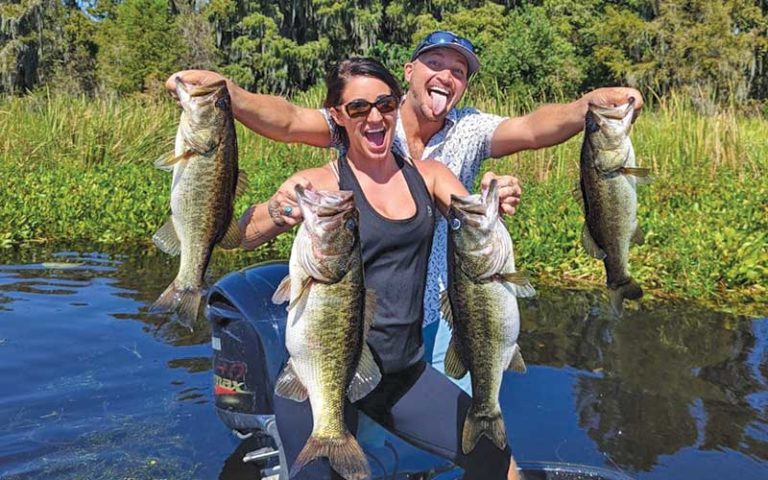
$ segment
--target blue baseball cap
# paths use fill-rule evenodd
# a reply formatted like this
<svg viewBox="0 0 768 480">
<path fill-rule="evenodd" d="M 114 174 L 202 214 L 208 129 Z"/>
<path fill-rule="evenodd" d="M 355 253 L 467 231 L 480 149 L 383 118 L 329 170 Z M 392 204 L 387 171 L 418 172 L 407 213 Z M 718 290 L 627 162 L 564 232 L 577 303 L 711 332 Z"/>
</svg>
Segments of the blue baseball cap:
<svg viewBox="0 0 768 480">
<path fill-rule="evenodd" d="M 437 48 L 451 48 L 464 56 L 467 61 L 470 76 L 479 70 L 480 66 L 479 60 L 476 54 L 474 45 L 468 40 L 449 31 L 434 31 L 426 36 L 418 45 L 412 54 L 411 61 L 413 61 L 420 55 L 430 50 Z"/>
</svg>

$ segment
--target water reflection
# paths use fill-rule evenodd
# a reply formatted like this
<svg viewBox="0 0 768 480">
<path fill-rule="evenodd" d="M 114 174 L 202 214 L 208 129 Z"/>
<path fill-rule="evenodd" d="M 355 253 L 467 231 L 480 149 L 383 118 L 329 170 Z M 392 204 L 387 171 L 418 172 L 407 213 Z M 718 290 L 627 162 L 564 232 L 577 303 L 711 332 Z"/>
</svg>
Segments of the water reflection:
<svg viewBox="0 0 768 480">
<path fill-rule="evenodd" d="M 628 312 L 621 318 L 613 318 L 600 308 L 606 301 L 599 295 L 574 291 L 545 292 L 538 299 L 522 306 L 523 328 L 521 344 L 529 362 L 558 366 L 570 365 L 594 374 L 578 376 L 575 385 L 575 407 L 579 423 L 610 458 L 623 467 L 637 471 L 648 471 L 658 464 L 660 456 L 673 454 L 691 446 L 704 451 L 735 451 L 757 459 L 768 460 L 766 376 L 768 357 L 765 329 L 767 320 L 753 322 L 746 318 L 727 316 L 688 305 L 670 304 Z"/>
</svg>

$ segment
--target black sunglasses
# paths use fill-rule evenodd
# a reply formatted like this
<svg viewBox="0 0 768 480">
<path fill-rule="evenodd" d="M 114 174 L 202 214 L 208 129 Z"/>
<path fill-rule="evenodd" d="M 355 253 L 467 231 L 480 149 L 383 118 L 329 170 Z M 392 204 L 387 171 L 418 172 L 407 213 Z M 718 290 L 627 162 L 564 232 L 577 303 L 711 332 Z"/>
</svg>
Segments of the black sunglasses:
<svg viewBox="0 0 768 480">
<path fill-rule="evenodd" d="M 414 57 L 418 56 L 418 52 L 425 47 L 439 44 L 454 43 L 463 47 L 472 53 L 475 53 L 475 47 L 470 41 L 451 32 L 447 31 L 437 31 L 428 35 L 416 48 Z"/>
<path fill-rule="evenodd" d="M 397 109 L 399 102 L 398 98 L 394 95 L 391 94 L 378 96 L 373 103 L 363 99 L 356 99 L 349 102 L 343 106 L 350 118 L 357 118 L 366 117 L 374 106 L 382 114 L 389 113 Z"/>
</svg>

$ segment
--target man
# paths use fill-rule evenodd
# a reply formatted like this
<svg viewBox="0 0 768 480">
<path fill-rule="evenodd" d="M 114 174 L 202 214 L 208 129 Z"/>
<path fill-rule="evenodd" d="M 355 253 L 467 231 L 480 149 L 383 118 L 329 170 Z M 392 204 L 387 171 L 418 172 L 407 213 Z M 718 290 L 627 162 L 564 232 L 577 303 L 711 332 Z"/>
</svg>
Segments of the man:
<svg viewBox="0 0 768 480">
<path fill-rule="evenodd" d="M 549 147 L 563 142 L 582 131 L 588 103 L 607 105 L 625 103 L 633 96 L 637 110 L 643 105 L 642 95 L 634 88 L 613 87 L 597 89 L 570 103 L 544 105 L 524 116 L 506 118 L 481 112 L 471 108 L 455 109 L 466 91 L 470 79 L 481 67 L 473 45 L 466 39 L 447 31 L 436 31 L 426 36 L 418 45 L 404 68 L 405 78 L 410 86 L 400 107 L 395 149 L 404 155 L 416 159 L 434 158 L 447 165 L 469 190 L 472 186 L 482 161 L 489 157 L 500 157 L 524 150 Z M 299 107 L 280 97 L 250 93 L 227 80 L 235 117 L 252 130 L 274 140 L 291 143 L 296 142 L 321 147 L 338 147 L 337 130 L 327 111 Z M 440 371 L 444 371 L 443 362 L 450 334 L 444 321 L 439 322 L 439 293 L 446 285 L 446 222 L 441 218 L 436 229 L 429 269 L 429 281 L 425 298 L 425 339 L 438 326 L 431 363 Z M 297 212 L 292 185 L 284 185 L 267 203 L 251 207 L 241 219 L 241 226 L 245 232 L 244 247 L 253 248 L 295 225 Z M 511 176 L 497 176 L 489 171 L 481 180 L 481 186 L 487 186 L 492 178 L 499 180 L 503 214 L 513 214 L 519 203 L 521 188 L 517 179 Z M 173 75 L 166 84 L 170 92 L 175 90 L 174 76 L 182 76 L 187 83 L 206 84 L 224 78 L 217 73 L 205 71 L 184 71 Z M 470 384 L 468 375 L 458 383 L 469 392 Z"/>
</svg>

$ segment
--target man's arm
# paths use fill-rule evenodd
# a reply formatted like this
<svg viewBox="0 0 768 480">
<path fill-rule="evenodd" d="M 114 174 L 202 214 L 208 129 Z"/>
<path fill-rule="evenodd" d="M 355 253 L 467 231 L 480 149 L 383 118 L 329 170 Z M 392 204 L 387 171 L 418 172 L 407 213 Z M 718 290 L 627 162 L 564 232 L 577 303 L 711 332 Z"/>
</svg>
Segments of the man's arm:
<svg viewBox="0 0 768 480">
<path fill-rule="evenodd" d="M 547 104 L 524 116 L 509 118 L 503 121 L 494 131 L 491 141 L 491 156 L 496 158 L 524 150 L 544 148 L 562 143 L 583 130 L 585 117 L 590 103 L 601 105 L 617 105 L 627 103 L 630 97 L 634 97 L 636 113 L 643 106 L 643 98 L 639 91 L 633 88 L 621 87 L 607 87 L 594 90 L 586 94 L 574 102 L 563 104 Z"/>
<path fill-rule="evenodd" d="M 166 83 L 167 90 L 175 97 L 175 77 L 179 76 L 187 83 L 198 85 L 207 85 L 225 78 L 232 102 L 233 113 L 236 119 L 255 132 L 274 140 L 287 143 L 300 143 L 321 147 L 329 147 L 331 142 L 331 134 L 325 118 L 318 110 L 296 106 L 280 96 L 256 94 L 249 92 L 223 76 L 215 72 L 202 70 L 179 71 L 170 76 Z"/>
</svg>

